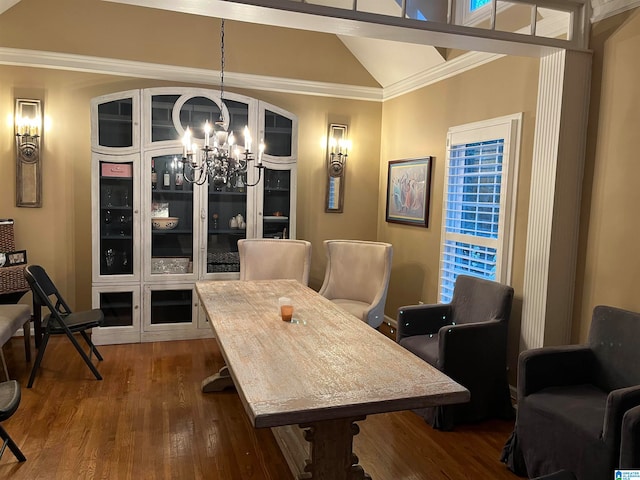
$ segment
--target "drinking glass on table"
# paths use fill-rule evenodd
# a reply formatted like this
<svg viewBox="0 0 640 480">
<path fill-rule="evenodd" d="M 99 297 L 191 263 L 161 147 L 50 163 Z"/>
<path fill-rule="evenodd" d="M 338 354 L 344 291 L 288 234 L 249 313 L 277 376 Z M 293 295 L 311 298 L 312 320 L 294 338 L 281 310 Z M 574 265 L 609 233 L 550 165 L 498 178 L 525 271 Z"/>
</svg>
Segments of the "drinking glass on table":
<svg viewBox="0 0 640 480">
<path fill-rule="evenodd" d="M 279 308 L 282 321 L 291 322 L 293 314 L 293 310 L 294 308 L 291 299 L 287 297 L 280 297 L 278 300 Z"/>
</svg>

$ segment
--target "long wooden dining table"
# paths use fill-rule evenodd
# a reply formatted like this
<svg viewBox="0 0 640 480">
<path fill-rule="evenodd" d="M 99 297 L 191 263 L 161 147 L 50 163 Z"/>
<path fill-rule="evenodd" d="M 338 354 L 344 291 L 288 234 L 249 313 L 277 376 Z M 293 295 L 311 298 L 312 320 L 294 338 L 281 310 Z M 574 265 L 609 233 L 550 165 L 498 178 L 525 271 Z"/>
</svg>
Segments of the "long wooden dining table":
<svg viewBox="0 0 640 480">
<path fill-rule="evenodd" d="M 204 392 L 218 391 L 232 385 L 236 388 L 248 417 L 255 428 L 271 427 L 292 472 L 300 479 L 327 480 L 359 480 L 369 478 L 353 453 L 353 437 L 360 431 L 356 421 L 363 421 L 367 415 L 469 401 L 468 390 L 379 332 L 311 289 L 293 280 L 236 281 L 202 281 L 196 283 L 196 289 L 226 364 L 219 372 L 204 380 L 202 386 Z M 294 307 L 293 322 L 282 322 L 277 301 L 282 296 L 291 298 Z"/>
</svg>

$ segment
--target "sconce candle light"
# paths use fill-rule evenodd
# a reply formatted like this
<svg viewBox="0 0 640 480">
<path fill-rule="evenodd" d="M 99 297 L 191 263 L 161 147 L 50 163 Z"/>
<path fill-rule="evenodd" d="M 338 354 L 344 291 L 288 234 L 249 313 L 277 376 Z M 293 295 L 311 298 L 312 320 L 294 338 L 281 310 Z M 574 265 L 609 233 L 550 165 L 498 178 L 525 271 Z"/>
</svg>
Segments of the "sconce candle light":
<svg viewBox="0 0 640 480">
<path fill-rule="evenodd" d="M 16 99 L 14 125 L 16 144 L 16 207 L 41 207 L 42 203 L 41 149 L 42 131 L 42 104 L 41 100 L 21 99 Z"/>
<path fill-rule="evenodd" d="M 343 209 L 344 190 L 346 163 L 351 147 L 351 143 L 347 137 L 347 126 L 338 124 L 330 124 L 327 137 L 327 163 L 328 171 L 327 194 L 325 210 L 328 213 L 342 213 Z"/>
</svg>

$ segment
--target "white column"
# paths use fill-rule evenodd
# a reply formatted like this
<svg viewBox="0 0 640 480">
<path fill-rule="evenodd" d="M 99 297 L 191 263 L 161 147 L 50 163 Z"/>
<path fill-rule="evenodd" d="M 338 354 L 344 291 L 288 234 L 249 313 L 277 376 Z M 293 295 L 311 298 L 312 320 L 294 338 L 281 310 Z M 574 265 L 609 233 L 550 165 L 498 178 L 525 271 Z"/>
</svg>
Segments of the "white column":
<svg viewBox="0 0 640 480">
<path fill-rule="evenodd" d="M 556 51 L 542 58 L 540 64 L 538 101 L 537 105 L 525 264 L 520 350 L 550 345 L 570 343 L 579 222 L 591 72 L 591 54 L 584 52 Z"/>
</svg>

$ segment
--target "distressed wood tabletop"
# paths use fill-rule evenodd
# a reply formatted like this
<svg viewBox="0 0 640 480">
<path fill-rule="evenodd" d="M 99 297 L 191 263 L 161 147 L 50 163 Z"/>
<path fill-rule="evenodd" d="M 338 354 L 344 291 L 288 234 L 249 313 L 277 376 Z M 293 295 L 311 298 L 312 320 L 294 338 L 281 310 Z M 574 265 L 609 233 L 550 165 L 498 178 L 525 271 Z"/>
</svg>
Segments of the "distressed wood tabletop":
<svg viewBox="0 0 640 480">
<path fill-rule="evenodd" d="M 466 402 L 469 398 L 468 390 L 377 331 L 312 290 L 293 280 L 266 280 L 262 281 L 201 281 L 196 283 L 197 291 L 234 382 L 252 424 L 258 428 L 297 424 L 439 405 Z M 294 323 L 283 322 L 279 316 L 278 297 L 291 297 L 294 307 Z"/>
</svg>

